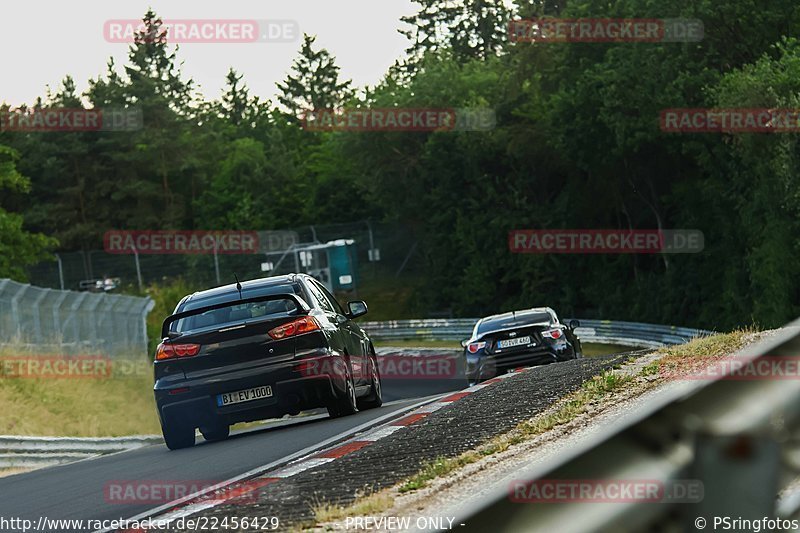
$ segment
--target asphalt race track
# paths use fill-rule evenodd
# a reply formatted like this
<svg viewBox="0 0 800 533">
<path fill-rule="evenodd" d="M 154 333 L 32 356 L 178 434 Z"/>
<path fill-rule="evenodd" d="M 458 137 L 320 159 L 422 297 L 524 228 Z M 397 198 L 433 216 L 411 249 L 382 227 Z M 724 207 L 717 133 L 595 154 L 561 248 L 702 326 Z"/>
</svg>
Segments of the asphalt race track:
<svg viewBox="0 0 800 533">
<path fill-rule="evenodd" d="M 420 402 L 420 397 L 463 388 L 464 384 L 457 380 L 442 383 L 418 381 L 412 385 L 387 379 L 384 383 L 384 399 L 391 404 L 343 418 L 331 419 L 325 414 L 287 419 L 262 427 L 248 429 L 234 434 L 224 442 L 206 443 L 198 436 L 198 444 L 194 448 L 171 452 L 162 444 L 11 476 L 0 479 L 0 516 L 29 519 L 36 523 L 41 516 L 51 519 L 116 519 L 133 517 L 159 506 L 165 502 L 128 504 L 109 502 L 104 488 L 111 483 L 139 481 L 188 483 L 194 481 L 208 485 L 222 482 L 262 466 L 278 461 L 357 427 L 388 416 Z"/>
</svg>

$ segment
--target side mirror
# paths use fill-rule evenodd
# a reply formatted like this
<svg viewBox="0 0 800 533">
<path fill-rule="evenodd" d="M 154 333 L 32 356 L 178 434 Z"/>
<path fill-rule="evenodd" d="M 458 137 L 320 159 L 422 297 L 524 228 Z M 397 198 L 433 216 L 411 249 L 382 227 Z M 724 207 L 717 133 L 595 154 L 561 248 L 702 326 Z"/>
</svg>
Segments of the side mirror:
<svg viewBox="0 0 800 533">
<path fill-rule="evenodd" d="M 574 319 L 569 321 L 568 327 L 572 330 L 576 329 L 576 328 L 580 327 L 580 322 L 577 320 Z"/>
<path fill-rule="evenodd" d="M 348 318 L 354 319 L 355 318 L 366 314 L 368 310 L 367 305 L 364 301 L 351 301 L 347 303 L 348 309 Z"/>
<path fill-rule="evenodd" d="M 465 348 L 468 345 L 469 339 L 465 339 L 460 342 L 461 346 Z"/>
</svg>

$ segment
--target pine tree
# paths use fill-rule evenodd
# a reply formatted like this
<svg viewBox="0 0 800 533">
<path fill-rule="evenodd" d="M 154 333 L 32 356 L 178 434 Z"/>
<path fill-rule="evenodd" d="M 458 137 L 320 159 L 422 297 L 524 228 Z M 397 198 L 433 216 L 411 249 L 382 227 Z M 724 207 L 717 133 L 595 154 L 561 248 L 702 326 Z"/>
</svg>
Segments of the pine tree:
<svg viewBox="0 0 800 533">
<path fill-rule="evenodd" d="M 128 57 L 130 64 L 124 68 L 130 80 L 129 89 L 129 96 L 150 99 L 156 95 L 173 104 L 178 104 L 180 110 L 185 111 L 191 99 L 194 86 L 193 80 L 183 81 L 177 56 L 179 47 L 169 50 L 167 31 L 163 26 L 162 19 L 149 9 L 143 18 L 144 28 L 134 34 L 134 43 L 130 46 Z"/>
<path fill-rule="evenodd" d="M 413 0 L 422 6 L 417 14 L 401 18 L 402 22 L 411 25 L 411 29 L 398 31 L 412 41 L 412 45 L 406 50 L 409 55 L 408 68 L 412 70 L 425 53 L 449 50 L 457 61 L 465 61 L 471 59 L 485 59 L 497 53 L 505 41 L 511 13 L 499 0 Z"/>
<path fill-rule="evenodd" d="M 177 56 L 178 48 L 169 46 L 167 33 L 162 21 L 151 9 L 143 17 L 143 28 L 135 33 L 133 43 L 129 48 L 125 77 L 118 76 L 113 70 L 113 62 L 109 62 L 109 73 L 106 79 L 90 80 L 90 88 L 87 95 L 95 105 L 110 107 L 131 107 L 141 112 L 143 126 L 141 130 L 108 136 L 107 164 L 114 169 L 116 186 L 110 197 L 109 223 L 113 227 L 173 228 L 186 226 L 188 222 L 187 211 L 196 188 L 196 155 L 201 152 L 192 148 L 197 139 L 192 134 L 191 120 L 198 114 L 194 96 L 195 85 L 192 79 L 183 79 Z"/>
<path fill-rule="evenodd" d="M 262 106 L 257 96 L 250 96 L 249 89 L 246 84 L 242 82 L 243 74 L 239 74 L 231 67 L 226 77 L 227 86 L 221 100 L 216 107 L 219 114 L 226 119 L 228 123 L 237 127 L 248 124 L 252 124 L 255 119 L 261 114 Z M 268 102 L 262 107 L 267 107 Z"/>
<path fill-rule="evenodd" d="M 282 94 L 278 98 L 279 102 L 289 110 L 292 115 L 299 117 L 305 112 L 314 110 L 333 109 L 340 107 L 352 96 L 351 80 L 339 81 L 339 68 L 335 63 L 335 58 L 326 49 L 314 50 L 313 44 L 316 38 L 306 34 L 298 57 L 294 61 L 292 66 L 293 74 L 289 74 L 283 83 L 277 84 Z"/>
</svg>

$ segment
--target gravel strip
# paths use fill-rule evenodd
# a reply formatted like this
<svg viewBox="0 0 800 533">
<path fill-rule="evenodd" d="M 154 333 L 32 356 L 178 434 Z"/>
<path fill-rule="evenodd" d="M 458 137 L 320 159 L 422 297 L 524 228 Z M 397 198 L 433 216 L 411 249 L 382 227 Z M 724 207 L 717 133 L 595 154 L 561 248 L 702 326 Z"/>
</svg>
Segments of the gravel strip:
<svg viewBox="0 0 800 533">
<path fill-rule="evenodd" d="M 634 355 L 630 354 L 616 354 L 537 367 L 527 372 L 523 372 L 475 392 L 384 438 L 335 460 L 265 486 L 256 497 L 257 501 L 244 504 L 226 504 L 206 510 L 193 516 L 217 517 L 278 516 L 281 527 L 314 520 L 313 507 L 325 503 L 348 505 L 358 496 L 392 486 L 419 471 L 422 466 L 440 457 L 454 457 L 483 443 L 544 411 L 561 398 L 579 389 L 582 383 L 605 370 L 617 366 Z"/>
</svg>

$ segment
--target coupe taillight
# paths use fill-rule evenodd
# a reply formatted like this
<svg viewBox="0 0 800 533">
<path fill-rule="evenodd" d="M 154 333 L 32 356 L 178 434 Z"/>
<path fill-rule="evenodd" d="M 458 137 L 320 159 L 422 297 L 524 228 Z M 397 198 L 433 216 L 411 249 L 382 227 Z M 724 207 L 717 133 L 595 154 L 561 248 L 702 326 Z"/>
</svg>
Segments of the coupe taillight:
<svg viewBox="0 0 800 533">
<path fill-rule="evenodd" d="M 547 330 L 542 332 L 541 335 L 546 338 L 551 338 L 556 340 L 561 338 L 564 334 L 563 330 L 558 328 Z"/>
<path fill-rule="evenodd" d="M 162 342 L 158 345 L 156 355 L 156 360 L 163 360 L 187 357 L 195 356 L 199 353 L 201 346 L 200 344 L 174 344 Z"/>
<path fill-rule="evenodd" d="M 285 338 L 321 329 L 317 321 L 312 317 L 303 317 L 275 328 L 268 332 L 269 336 L 276 340 L 285 339 Z"/>
<path fill-rule="evenodd" d="M 467 349 L 470 353 L 477 353 L 478 351 L 486 346 L 486 342 L 475 342 L 468 344 Z"/>
</svg>

